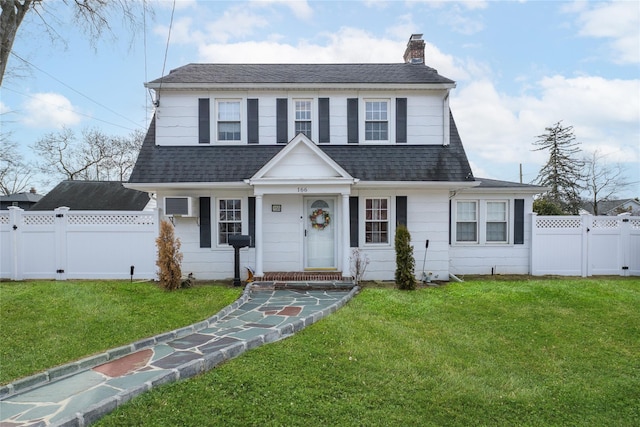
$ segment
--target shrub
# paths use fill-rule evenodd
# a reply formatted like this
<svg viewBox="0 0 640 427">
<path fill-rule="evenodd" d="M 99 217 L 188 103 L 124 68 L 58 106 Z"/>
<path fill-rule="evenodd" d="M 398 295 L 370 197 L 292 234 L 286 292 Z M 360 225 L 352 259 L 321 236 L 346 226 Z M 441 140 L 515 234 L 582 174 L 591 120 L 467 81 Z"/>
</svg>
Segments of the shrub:
<svg viewBox="0 0 640 427">
<path fill-rule="evenodd" d="M 395 281 L 399 289 L 406 290 L 416 290 L 416 280 L 414 272 L 415 268 L 415 260 L 413 256 L 413 246 L 410 245 L 411 237 L 406 225 L 399 225 L 396 230 L 395 240 L 396 262 Z"/>
<path fill-rule="evenodd" d="M 159 279 L 161 286 L 168 290 L 174 290 L 180 288 L 182 284 L 182 278 L 181 267 L 182 255 L 179 250 L 181 245 L 179 239 L 175 238 L 173 225 L 167 221 L 162 221 L 160 225 L 160 231 L 156 242 L 158 249 L 158 258 L 156 264 L 159 268 Z"/>
<path fill-rule="evenodd" d="M 548 215 L 554 216 L 555 215 L 565 215 L 561 206 L 556 202 L 550 199 L 546 198 L 539 198 L 534 201 L 533 206 L 533 211 L 539 215 L 543 216 Z"/>
<path fill-rule="evenodd" d="M 363 280 L 367 267 L 370 262 L 369 258 L 366 254 L 362 253 L 359 248 L 352 249 L 352 254 L 350 258 L 351 268 L 351 273 L 354 279 L 356 285 L 360 283 L 361 280 Z"/>
</svg>

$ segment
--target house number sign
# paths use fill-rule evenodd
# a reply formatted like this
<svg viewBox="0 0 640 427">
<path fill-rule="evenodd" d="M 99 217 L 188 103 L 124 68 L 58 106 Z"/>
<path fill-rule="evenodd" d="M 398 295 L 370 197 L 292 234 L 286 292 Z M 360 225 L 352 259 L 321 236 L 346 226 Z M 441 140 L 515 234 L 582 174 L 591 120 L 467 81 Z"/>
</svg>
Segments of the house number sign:
<svg viewBox="0 0 640 427">
<path fill-rule="evenodd" d="M 300 193 L 304 193 L 308 192 L 308 188 L 306 187 L 297 187 L 297 192 Z"/>
</svg>

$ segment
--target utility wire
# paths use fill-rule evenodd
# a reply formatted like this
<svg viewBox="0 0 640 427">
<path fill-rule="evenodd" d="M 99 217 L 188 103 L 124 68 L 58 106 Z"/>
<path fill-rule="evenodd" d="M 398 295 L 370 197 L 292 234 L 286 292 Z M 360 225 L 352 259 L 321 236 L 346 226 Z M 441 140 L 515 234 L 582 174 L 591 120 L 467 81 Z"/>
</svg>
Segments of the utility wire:
<svg viewBox="0 0 640 427">
<path fill-rule="evenodd" d="M 68 111 L 78 115 L 82 116 L 111 125 L 117 127 L 121 128 L 126 130 L 133 131 L 137 130 L 101 119 L 95 117 L 87 114 L 83 113 L 67 108 L 61 106 L 50 102 L 45 101 L 32 95 L 26 94 L 20 92 L 7 87 L 4 87 L 1 89 L 6 90 L 25 97 L 39 100 L 55 107 L 58 109 Z M 140 126 L 136 125 L 139 130 Z M 14 113 L 17 111 L 11 111 Z"/>
<path fill-rule="evenodd" d="M 75 89 L 59 79 L 35 65 L 20 56 L 12 51 L 11 54 L 20 60 L 53 79 L 54 80 L 71 90 L 82 96 L 88 100 L 103 108 L 135 125 L 136 127 L 141 128 L 142 126 L 125 116 L 104 105 Z M 106 123 L 104 120 L 96 119 L 102 121 Z"/>
<path fill-rule="evenodd" d="M 172 28 L 174 16 L 176 2 L 177 1 L 173 0 L 172 12 L 171 15 L 169 28 L 166 45 L 165 52 L 161 77 L 159 88 L 157 92 L 158 97 L 162 86 L 162 77 L 164 77 L 167 58 Z M 156 103 L 159 103 L 159 98 L 157 98 Z"/>
</svg>

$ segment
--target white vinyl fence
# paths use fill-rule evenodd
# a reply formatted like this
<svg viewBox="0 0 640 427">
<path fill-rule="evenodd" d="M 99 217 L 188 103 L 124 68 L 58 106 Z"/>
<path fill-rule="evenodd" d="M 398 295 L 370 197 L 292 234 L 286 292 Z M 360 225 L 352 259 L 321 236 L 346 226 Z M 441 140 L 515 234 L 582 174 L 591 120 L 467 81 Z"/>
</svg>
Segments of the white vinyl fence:
<svg viewBox="0 0 640 427">
<path fill-rule="evenodd" d="M 72 211 L 67 208 L 60 208 L 53 211 L 27 211 L 11 206 L 8 211 L 0 211 L 0 278 L 13 280 L 36 279 L 129 279 L 133 268 L 133 279 L 156 279 L 156 247 L 155 240 L 158 234 L 159 215 L 157 211 Z"/>
<path fill-rule="evenodd" d="M 609 275 L 632 276 L 640 275 L 640 218 L 626 215 L 618 216 L 539 216 L 532 214 L 532 223 L 531 275 L 569 275 L 576 276 Z"/>
</svg>

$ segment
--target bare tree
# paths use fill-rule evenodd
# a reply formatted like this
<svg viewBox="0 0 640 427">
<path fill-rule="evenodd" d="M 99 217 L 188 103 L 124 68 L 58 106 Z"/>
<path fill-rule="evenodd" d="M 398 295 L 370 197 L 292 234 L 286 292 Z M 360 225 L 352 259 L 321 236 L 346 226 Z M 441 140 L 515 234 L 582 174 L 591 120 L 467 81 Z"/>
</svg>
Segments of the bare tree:
<svg viewBox="0 0 640 427">
<path fill-rule="evenodd" d="M 142 143 L 142 132 L 134 132 L 128 137 L 111 137 L 95 129 L 85 129 L 82 133 L 82 139 L 78 140 L 72 130 L 66 128 L 56 133 L 49 133 L 35 143 L 32 148 L 41 160 L 38 164 L 40 172 L 53 179 L 82 180 L 96 180 L 100 181 L 111 180 L 125 181 L 128 177 L 134 164 Z"/>
<path fill-rule="evenodd" d="M 575 157 L 580 151 L 574 134 L 572 126 L 564 127 L 560 121 L 549 127 L 545 128 L 546 133 L 538 136 L 533 145 L 540 147 L 533 151 L 549 150 L 549 159 L 540 171 L 536 180 L 537 185 L 549 187 L 550 189 L 543 197 L 560 206 L 564 212 L 571 214 L 578 214 L 580 203 L 579 195 L 581 188 L 583 162 Z"/>
<path fill-rule="evenodd" d="M 112 32 L 110 22 L 117 18 L 130 27 L 133 33 L 137 29 L 142 19 L 142 11 L 149 10 L 147 0 L 61 0 L 65 5 L 73 8 L 75 22 L 87 35 L 92 46 L 105 32 Z M 56 25 L 62 25 L 59 20 L 50 11 L 50 5 L 54 2 L 46 2 L 42 0 L 0 0 L 0 87 L 4 77 L 9 57 L 20 26 L 27 14 L 34 13 L 41 20 L 43 31 L 53 38 L 57 37 Z"/>
<path fill-rule="evenodd" d="M 589 203 L 593 206 L 593 215 L 599 215 L 599 203 L 603 201 L 614 199 L 619 192 L 623 190 L 630 185 L 626 180 L 622 168 L 617 164 L 611 164 L 604 161 L 604 156 L 599 150 L 595 150 L 592 154 L 584 159 L 584 171 L 583 173 L 585 180 L 584 188 L 588 196 Z"/>
<path fill-rule="evenodd" d="M 17 144 L 9 140 L 9 134 L 0 134 L 0 193 L 7 195 L 23 192 L 30 186 L 30 182 L 33 177 L 32 167 L 25 161 L 23 156 L 18 150 Z"/>
</svg>

